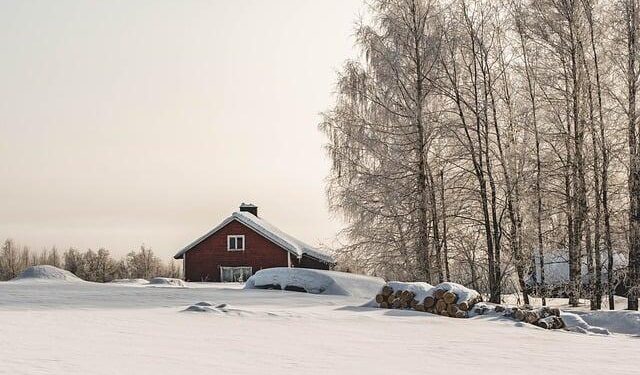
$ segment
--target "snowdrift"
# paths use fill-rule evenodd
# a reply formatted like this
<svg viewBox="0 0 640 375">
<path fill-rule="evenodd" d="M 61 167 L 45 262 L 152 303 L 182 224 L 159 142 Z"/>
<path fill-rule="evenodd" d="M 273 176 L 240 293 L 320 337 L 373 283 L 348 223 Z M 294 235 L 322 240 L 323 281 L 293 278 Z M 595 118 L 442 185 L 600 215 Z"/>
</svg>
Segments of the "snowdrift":
<svg viewBox="0 0 640 375">
<path fill-rule="evenodd" d="M 523 306 L 499 305 L 481 303 L 474 306 L 479 311 L 477 315 L 500 316 L 532 324 L 542 328 L 548 328 L 562 329 L 578 333 L 604 335 L 610 335 L 614 333 L 633 335 L 640 335 L 640 313 L 633 311 L 565 311 L 552 307 L 539 307 L 535 308 L 527 305 Z M 539 319 L 531 322 L 529 318 L 535 318 L 536 314 Z M 550 323 L 554 323 L 559 325 L 551 328 Z"/>
<path fill-rule="evenodd" d="M 30 266 L 11 281 L 35 281 L 70 282 L 85 282 L 71 272 L 49 265 Z"/>
<path fill-rule="evenodd" d="M 306 292 L 315 294 L 338 295 L 358 297 L 368 297 L 377 292 L 386 282 L 381 278 L 340 272 L 298 268 L 271 268 L 258 271 L 248 279 L 245 285 L 244 289 L 277 289 Z"/>
<path fill-rule="evenodd" d="M 181 311 L 186 312 L 201 312 L 221 314 L 229 311 L 228 305 L 223 303 L 215 305 L 215 304 L 209 302 L 203 301 L 204 302 L 199 302 L 189 306 L 185 309 Z"/>
<path fill-rule="evenodd" d="M 573 313 L 561 312 L 561 317 L 565 324 L 567 330 L 580 333 L 591 333 L 604 335 L 608 335 L 611 333 L 605 328 L 592 326 L 583 320 L 579 315 Z"/>
<path fill-rule="evenodd" d="M 174 278 L 159 277 L 155 277 L 150 280 L 149 283 L 150 286 L 165 286 L 182 287 L 186 287 L 186 285 L 184 281 L 180 279 Z"/>
<path fill-rule="evenodd" d="M 636 311 L 623 310 L 609 311 L 602 310 L 598 311 L 577 312 L 575 313 L 584 323 L 590 327 L 605 329 L 610 332 L 621 334 L 640 336 L 640 312 Z"/>
</svg>

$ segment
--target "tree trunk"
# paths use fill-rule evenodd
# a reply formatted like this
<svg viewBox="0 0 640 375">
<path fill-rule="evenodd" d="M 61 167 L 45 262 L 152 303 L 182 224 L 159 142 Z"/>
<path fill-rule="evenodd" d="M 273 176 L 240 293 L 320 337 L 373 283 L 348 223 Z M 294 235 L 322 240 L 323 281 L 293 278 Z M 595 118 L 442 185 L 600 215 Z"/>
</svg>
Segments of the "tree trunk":
<svg viewBox="0 0 640 375">
<path fill-rule="evenodd" d="M 638 310 L 638 294 L 640 294 L 640 156 L 639 151 L 636 106 L 637 82 L 637 61 L 638 55 L 637 28 L 638 10 L 635 0 L 627 0 L 627 35 L 628 59 L 627 63 L 628 105 L 627 109 L 628 123 L 629 163 L 629 175 L 628 179 L 630 204 L 629 209 L 629 248 L 628 271 L 629 284 L 628 305 L 628 310 Z"/>
<path fill-rule="evenodd" d="M 449 258 L 448 252 L 447 233 L 447 216 L 445 196 L 444 171 L 440 169 L 440 182 L 441 204 L 442 230 L 443 259 L 444 265 L 445 277 L 445 281 L 450 281 Z"/>
</svg>

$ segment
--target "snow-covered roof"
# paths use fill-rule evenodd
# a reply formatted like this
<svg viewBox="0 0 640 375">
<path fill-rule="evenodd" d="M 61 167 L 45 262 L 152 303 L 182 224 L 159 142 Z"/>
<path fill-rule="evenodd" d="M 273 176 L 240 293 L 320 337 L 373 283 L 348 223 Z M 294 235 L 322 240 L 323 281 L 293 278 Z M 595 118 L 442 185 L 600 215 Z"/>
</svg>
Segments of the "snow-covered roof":
<svg viewBox="0 0 640 375">
<path fill-rule="evenodd" d="M 182 255 L 228 224 L 233 221 L 238 221 L 279 246 L 300 259 L 304 255 L 306 255 L 326 263 L 335 263 L 334 258 L 326 252 L 305 243 L 287 234 L 267 221 L 248 212 L 240 211 L 234 213 L 209 232 L 194 241 L 176 254 L 173 258 L 177 259 L 182 258 Z"/>
</svg>

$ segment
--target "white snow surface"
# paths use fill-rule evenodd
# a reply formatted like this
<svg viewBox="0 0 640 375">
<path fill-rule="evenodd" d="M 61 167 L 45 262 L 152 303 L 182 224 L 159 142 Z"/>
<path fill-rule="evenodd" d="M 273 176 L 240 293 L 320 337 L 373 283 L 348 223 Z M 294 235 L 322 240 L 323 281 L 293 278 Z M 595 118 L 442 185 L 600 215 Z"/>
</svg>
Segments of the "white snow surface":
<svg viewBox="0 0 640 375">
<path fill-rule="evenodd" d="M 29 266 L 11 281 L 34 281 L 57 282 L 82 282 L 84 281 L 71 272 L 49 265 Z"/>
<path fill-rule="evenodd" d="M 252 289 L 266 286 L 279 285 L 282 290 L 288 287 L 302 288 L 309 293 L 316 294 L 337 295 L 369 298 L 370 296 L 375 295 L 378 291 L 386 282 L 381 278 L 334 271 L 316 270 L 312 269 L 279 267 L 281 268 L 271 268 L 258 271 L 247 280 L 245 287 L 247 289 Z"/>
<path fill-rule="evenodd" d="M 240 375 L 251 374 L 372 374 L 464 373 L 488 372 L 494 375 L 581 374 L 637 374 L 640 364 L 637 357 L 640 338 L 611 331 L 612 335 L 587 335 L 559 330 L 550 331 L 493 315 L 479 316 L 469 319 L 453 319 L 414 311 L 364 308 L 359 306 L 369 298 L 291 292 L 276 290 L 239 289 L 237 284 L 187 283 L 187 288 L 134 287 L 116 284 L 42 282 L 38 283 L 0 282 L 0 374 L 102 375 L 111 374 L 132 374 L 151 375 L 223 372 Z M 592 313 L 606 320 L 636 314 L 622 311 Z M 209 307 L 204 311 L 183 311 L 191 306 Z M 583 313 L 584 321 L 594 326 Z"/>
</svg>

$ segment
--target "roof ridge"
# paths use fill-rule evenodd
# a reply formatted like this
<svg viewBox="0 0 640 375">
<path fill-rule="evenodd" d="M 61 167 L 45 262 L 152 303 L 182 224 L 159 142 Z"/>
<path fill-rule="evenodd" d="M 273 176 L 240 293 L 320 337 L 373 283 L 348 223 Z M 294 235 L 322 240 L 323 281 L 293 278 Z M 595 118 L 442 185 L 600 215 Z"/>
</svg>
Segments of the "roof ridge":
<svg viewBox="0 0 640 375">
<path fill-rule="evenodd" d="M 296 255 L 299 259 L 304 255 L 329 263 L 335 263 L 334 258 L 327 252 L 306 243 L 285 232 L 262 218 L 254 215 L 252 213 L 243 211 L 235 211 L 217 226 L 182 249 L 174 256 L 175 260 L 181 258 L 184 254 L 234 220 L 238 221 L 279 246 L 290 253 Z"/>
</svg>

